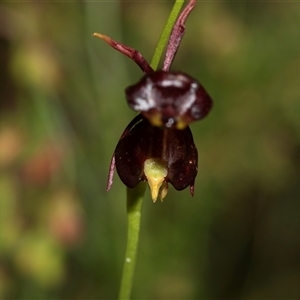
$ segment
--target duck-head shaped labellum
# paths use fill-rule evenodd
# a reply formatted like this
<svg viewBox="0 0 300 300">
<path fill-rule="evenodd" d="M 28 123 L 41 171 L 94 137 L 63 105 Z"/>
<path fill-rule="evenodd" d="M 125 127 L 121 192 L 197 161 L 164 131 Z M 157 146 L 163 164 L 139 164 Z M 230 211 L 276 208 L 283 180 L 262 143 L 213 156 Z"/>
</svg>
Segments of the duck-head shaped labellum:
<svg viewBox="0 0 300 300">
<path fill-rule="evenodd" d="M 172 184 L 176 190 L 182 190 L 189 186 L 192 194 L 194 190 L 194 183 L 198 168 L 198 154 L 193 139 L 192 134 L 189 127 L 179 130 L 175 128 L 161 128 L 154 126 L 143 116 L 139 113 L 126 128 L 117 145 L 114 155 L 114 162 L 119 176 L 122 181 L 127 187 L 132 188 L 136 186 L 140 181 L 148 181 L 151 191 L 153 202 L 159 197 L 163 200 L 167 193 L 168 183 Z"/>
<path fill-rule="evenodd" d="M 130 107 L 134 110 L 140 112 L 155 126 L 163 126 L 169 128 L 173 128 L 182 129 L 192 122 L 201 119 L 207 115 L 211 108 L 212 104 L 212 100 L 198 81 L 186 74 L 181 72 L 172 72 L 158 71 L 147 74 L 136 84 L 129 87 L 125 90 L 127 101 Z"/>
</svg>

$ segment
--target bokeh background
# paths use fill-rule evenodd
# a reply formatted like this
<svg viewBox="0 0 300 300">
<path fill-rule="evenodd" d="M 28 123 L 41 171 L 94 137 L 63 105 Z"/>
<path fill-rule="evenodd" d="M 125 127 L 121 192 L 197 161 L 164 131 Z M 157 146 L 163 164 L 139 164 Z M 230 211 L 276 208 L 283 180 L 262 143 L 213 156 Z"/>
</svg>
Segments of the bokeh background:
<svg viewBox="0 0 300 300">
<path fill-rule="evenodd" d="M 126 212 L 125 189 L 116 175 L 111 192 L 105 192 L 107 174 L 111 155 L 124 128 L 135 115 L 127 106 L 124 96 L 125 87 L 137 81 L 143 75 L 134 63 L 91 35 L 94 31 L 104 33 L 138 50 L 150 60 L 162 29 L 172 6 L 172 1 L 71 1 L 61 2 L 33 1 L 23 2 L 8 1 L 0 3 L 0 299 L 115 299 L 117 295 L 126 240 Z M 187 30 L 172 70 L 182 70 L 199 79 L 214 99 L 214 108 L 206 119 L 191 126 L 200 156 L 199 169 L 194 198 L 187 191 L 176 192 L 172 187 L 164 203 L 152 203 L 148 193 L 144 202 L 140 243 L 133 294 L 133 299 L 300 299 L 300 131 L 300 5 L 295 2 L 199 2 L 187 22 Z"/>
</svg>

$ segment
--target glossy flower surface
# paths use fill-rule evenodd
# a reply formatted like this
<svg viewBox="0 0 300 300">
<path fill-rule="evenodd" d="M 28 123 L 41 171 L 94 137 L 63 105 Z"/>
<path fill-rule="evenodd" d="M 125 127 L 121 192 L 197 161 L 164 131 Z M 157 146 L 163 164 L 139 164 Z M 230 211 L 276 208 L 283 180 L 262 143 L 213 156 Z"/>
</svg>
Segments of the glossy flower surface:
<svg viewBox="0 0 300 300">
<path fill-rule="evenodd" d="M 212 100 L 198 81 L 186 74 L 181 72 L 172 72 L 158 71 L 147 74 L 136 84 L 129 87 L 125 90 L 127 101 L 130 107 L 136 111 L 141 112 L 154 126 L 164 126 L 168 128 L 173 128 L 182 129 L 192 122 L 201 119 L 207 115 L 211 108 L 212 104 Z"/>
</svg>

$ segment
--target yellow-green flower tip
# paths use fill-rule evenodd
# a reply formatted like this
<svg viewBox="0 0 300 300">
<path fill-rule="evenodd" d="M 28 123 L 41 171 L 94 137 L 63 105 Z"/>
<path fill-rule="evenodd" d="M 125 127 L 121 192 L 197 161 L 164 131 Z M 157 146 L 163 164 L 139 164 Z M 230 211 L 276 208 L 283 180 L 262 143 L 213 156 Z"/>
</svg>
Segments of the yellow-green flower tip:
<svg viewBox="0 0 300 300">
<path fill-rule="evenodd" d="M 163 200 L 167 194 L 168 188 L 167 182 L 165 180 L 166 177 L 168 172 L 167 162 L 164 160 L 160 159 L 156 159 L 150 158 L 152 159 L 147 159 L 144 164 L 144 173 L 147 179 L 150 189 L 153 202 L 157 202 L 156 201 L 159 196 L 162 202 Z"/>
</svg>

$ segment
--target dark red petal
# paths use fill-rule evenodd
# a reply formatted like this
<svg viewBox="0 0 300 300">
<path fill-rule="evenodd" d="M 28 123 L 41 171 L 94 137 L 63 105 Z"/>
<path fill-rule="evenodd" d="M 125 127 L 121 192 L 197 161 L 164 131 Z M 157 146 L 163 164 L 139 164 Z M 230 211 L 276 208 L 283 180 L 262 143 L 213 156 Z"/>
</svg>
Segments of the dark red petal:
<svg viewBox="0 0 300 300">
<path fill-rule="evenodd" d="M 151 143 L 151 138 L 149 138 L 152 134 L 149 130 L 149 123 L 139 114 L 128 126 L 124 132 L 118 143 L 114 153 L 116 169 L 119 176 L 122 181 L 127 187 L 132 188 L 136 186 L 140 182 L 138 181 L 144 180 L 144 161 L 146 160 L 146 156 Z M 151 132 L 151 126 L 150 129 Z"/>
<path fill-rule="evenodd" d="M 113 183 L 113 179 L 114 173 L 116 166 L 115 152 L 114 152 L 110 163 L 109 174 L 107 182 L 107 186 L 106 190 L 109 191 Z M 121 140 L 128 135 L 130 131 L 136 124 L 140 122 L 143 118 L 141 114 L 139 114 L 131 121 L 125 129 L 121 136 L 119 141 Z"/>
<path fill-rule="evenodd" d="M 169 169 L 167 177 L 167 181 L 168 181 L 173 185 L 176 190 L 182 190 L 191 185 L 192 191 L 193 191 L 194 182 L 197 175 L 198 169 L 198 153 L 195 145 L 193 139 L 191 131 L 189 127 L 188 127 L 183 130 L 168 130 L 168 148 L 169 156 L 168 161 Z"/>
</svg>

